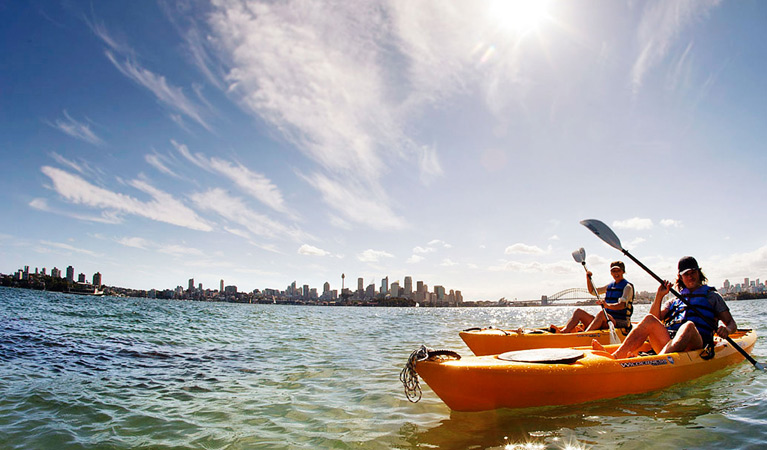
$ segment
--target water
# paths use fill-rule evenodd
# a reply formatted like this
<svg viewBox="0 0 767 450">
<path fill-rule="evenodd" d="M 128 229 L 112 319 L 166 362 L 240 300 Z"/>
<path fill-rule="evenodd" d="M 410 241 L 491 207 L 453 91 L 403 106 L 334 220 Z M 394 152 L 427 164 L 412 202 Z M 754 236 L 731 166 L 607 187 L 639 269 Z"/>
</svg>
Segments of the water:
<svg viewBox="0 0 767 450">
<path fill-rule="evenodd" d="M 409 354 L 421 344 L 471 354 L 456 332 L 472 326 L 528 326 L 563 322 L 573 308 L 342 308 L 228 304 L 153 300 L 78 297 L 62 294 L 0 288 L 0 448 L 278 449 L 434 449 L 591 448 L 758 448 L 767 440 L 767 373 L 758 372 L 747 362 L 718 373 L 659 392 L 571 406 L 469 413 L 453 413 L 425 386 L 421 403 L 408 403 L 397 377 Z M 767 301 L 730 302 L 731 311 L 741 327 L 755 327 L 760 334 L 753 356 L 767 362 Z M 637 318 L 647 312 L 646 304 L 636 307 Z"/>
</svg>

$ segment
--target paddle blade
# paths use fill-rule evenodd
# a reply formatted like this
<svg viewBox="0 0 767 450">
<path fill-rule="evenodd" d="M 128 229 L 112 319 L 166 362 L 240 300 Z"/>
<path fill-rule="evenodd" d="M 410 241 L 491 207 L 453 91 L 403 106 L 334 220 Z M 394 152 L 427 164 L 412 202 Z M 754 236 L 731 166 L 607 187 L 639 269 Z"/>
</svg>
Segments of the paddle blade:
<svg viewBox="0 0 767 450">
<path fill-rule="evenodd" d="M 616 249 L 623 251 L 619 238 L 615 234 L 607 225 L 600 221 L 595 219 L 586 219 L 579 222 L 586 227 L 606 243 Z"/>
<path fill-rule="evenodd" d="M 585 262 L 585 252 L 584 248 L 581 248 L 577 250 L 572 252 L 572 255 L 574 259 L 577 263 L 581 263 Z"/>
</svg>

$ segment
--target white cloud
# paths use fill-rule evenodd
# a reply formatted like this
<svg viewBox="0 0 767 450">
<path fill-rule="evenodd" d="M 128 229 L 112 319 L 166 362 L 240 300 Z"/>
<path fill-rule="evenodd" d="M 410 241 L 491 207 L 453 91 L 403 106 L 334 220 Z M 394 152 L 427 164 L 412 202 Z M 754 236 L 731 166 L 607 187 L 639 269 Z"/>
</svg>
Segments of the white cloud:
<svg viewBox="0 0 767 450">
<path fill-rule="evenodd" d="M 366 8 L 350 3 L 338 2 L 305 15 L 303 4 L 298 1 L 280 2 L 219 2 L 207 19 L 212 42 L 216 44 L 220 63 L 227 71 L 228 92 L 249 112 L 276 130 L 320 167 L 305 177 L 322 195 L 323 201 L 330 207 L 339 211 L 345 220 L 379 229 L 402 229 L 405 220 L 391 213 L 393 203 L 382 186 L 386 176 L 403 162 L 419 166 L 421 182 L 428 183 L 443 173 L 436 148 L 414 142 L 405 129 L 411 116 L 419 113 L 413 98 L 421 98 L 423 88 L 393 81 L 409 76 L 391 61 L 402 56 L 398 48 L 382 48 L 380 39 L 398 31 L 391 23 L 398 11 L 385 5 Z M 358 206 L 371 210 L 371 202 L 387 215 L 374 217 L 348 212 Z M 343 194 L 353 205 L 334 201 L 342 184 L 353 183 L 354 189 Z M 213 62 L 197 59 L 207 67 L 213 66 Z M 401 42 L 395 35 L 389 42 Z"/>
<path fill-rule="evenodd" d="M 198 208 L 215 213 L 229 221 L 247 230 L 254 235 L 264 238 L 286 238 L 296 241 L 312 238 L 297 227 L 285 225 L 253 210 L 240 198 L 231 195 L 223 189 L 218 188 L 191 195 L 192 199 Z"/>
<path fill-rule="evenodd" d="M 315 256 L 327 256 L 331 253 L 321 249 L 307 244 L 303 244 L 298 250 L 298 253 L 302 255 Z"/>
<path fill-rule="evenodd" d="M 682 228 L 683 226 L 682 222 L 677 220 L 669 219 L 663 219 L 659 222 L 662 226 L 667 227 Z"/>
<path fill-rule="evenodd" d="M 245 193 L 261 202 L 276 211 L 293 216 L 286 206 L 281 192 L 267 177 L 260 173 L 252 171 L 241 164 L 227 161 L 214 157 L 210 159 L 199 153 L 193 155 L 186 146 L 171 140 L 172 144 L 182 156 L 202 169 L 220 174 L 230 180 Z"/>
<path fill-rule="evenodd" d="M 357 256 L 360 261 L 365 262 L 379 262 L 383 258 L 392 258 L 395 256 L 385 251 L 383 251 L 368 249 L 363 252 Z"/>
<path fill-rule="evenodd" d="M 118 70 L 124 75 L 153 93 L 160 102 L 192 119 L 205 128 L 211 131 L 211 128 L 203 117 L 201 108 L 195 104 L 186 96 L 181 88 L 171 85 L 164 76 L 158 75 L 140 66 L 129 58 L 121 62 L 109 51 L 104 52 L 107 57 Z"/>
<path fill-rule="evenodd" d="M 514 261 L 503 261 L 498 265 L 488 267 L 488 270 L 493 271 L 503 271 L 531 273 L 573 274 L 572 273 L 577 271 L 582 272 L 582 268 L 578 271 L 574 264 L 560 262 L 550 263 L 543 263 L 536 261 L 525 263 Z"/>
<path fill-rule="evenodd" d="M 415 255 L 415 254 L 408 258 L 406 262 L 411 264 L 413 263 L 417 263 L 423 261 L 425 258 L 419 255 Z"/>
<path fill-rule="evenodd" d="M 43 240 L 39 243 L 47 247 L 52 247 L 54 248 L 71 252 L 84 254 L 95 257 L 103 256 L 101 254 L 79 247 L 64 243 L 54 242 Z"/>
<path fill-rule="evenodd" d="M 614 221 L 612 224 L 614 228 L 621 229 L 644 230 L 653 229 L 653 223 L 651 219 L 635 217 L 630 219 L 619 221 Z"/>
<path fill-rule="evenodd" d="M 440 265 L 444 267 L 451 267 L 456 266 L 459 264 L 458 263 L 453 261 L 449 258 L 444 258 L 446 259 L 443 259 Z"/>
<path fill-rule="evenodd" d="M 433 252 L 436 250 L 434 248 L 417 246 L 413 248 L 413 253 L 419 254 L 423 254 Z"/>
<path fill-rule="evenodd" d="M 52 123 L 48 123 L 53 127 L 74 138 L 99 146 L 104 144 L 104 141 L 91 130 L 90 125 L 74 120 L 64 109 L 64 119 L 57 119 Z"/>
<path fill-rule="evenodd" d="M 539 247 L 525 244 L 521 243 L 517 243 L 509 246 L 505 249 L 505 254 L 517 254 L 538 255 L 547 254 L 552 250 L 550 246 L 548 250 L 544 250 Z"/>
<path fill-rule="evenodd" d="M 124 194 L 117 193 L 96 186 L 86 181 L 80 177 L 59 169 L 44 165 L 40 170 L 52 180 L 54 190 L 70 203 L 84 205 L 89 207 L 103 209 L 109 212 L 118 212 L 135 215 L 157 221 L 201 231 L 209 231 L 213 229 L 193 211 L 167 193 L 155 188 L 144 181 L 136 180 L 130 183 L 133 187 L 142 191 L 151 196 L 152 200 L 144 202 Z"/>
<path fill-rule="evenodd" d="M 316 188 L 322 195 L 324 202 L 335 207 L 345 220 L 355 223 L 363 224 L 371 228 L 379 230 L 401 230 L 407 227 L 406 221 L 394 213 L 390 207 L 387 196 L 381 192 L 375 191 L 358 184 L 353 180 L 337 180 L 329 178 L 321 174 L 315 174 L 314 176 L 305 178 L 307 182 Z"/>
<path fill-rule="evenodd" d="M 156 153 L 145 155 L 145 159 L 147 163 L 148 163 L 162 173 L 172 176 L 176 178 L 181 178 L 174 171 L 167 167 L 162 156 Z"/>
<path fill-rule="evenodd" d="M 149 241 L 143 238 L 137 237 L 125 237 L 117 240 L 118 243 L 127 247 L 142 249 L 146 249 L 153 245 Z"/>
</svg>

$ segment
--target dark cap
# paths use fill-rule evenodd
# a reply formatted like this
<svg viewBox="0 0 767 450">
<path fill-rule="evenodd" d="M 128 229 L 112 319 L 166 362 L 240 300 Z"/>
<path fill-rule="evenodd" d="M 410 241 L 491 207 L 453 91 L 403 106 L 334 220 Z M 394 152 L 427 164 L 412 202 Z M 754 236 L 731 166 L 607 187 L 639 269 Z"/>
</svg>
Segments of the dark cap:
<svg viewBox="0 0 767 450">
<path fill-rule="evenodd" d="M 685 273 L 690 270 L 700 270 L 697 262 L 694 257 L 689 256 L 685 256 L 679 260 L 678 267 L 678 271 L 680 275 Z"/>
<path fill-rule="evenodd" d="M 610 269 L 615 268 L 615 267 L 620 268 L 624 273 L 625 271 L 625 266 L 623 262 L 621 261 L 615 261 L 610 264 Z"/>
</svg>

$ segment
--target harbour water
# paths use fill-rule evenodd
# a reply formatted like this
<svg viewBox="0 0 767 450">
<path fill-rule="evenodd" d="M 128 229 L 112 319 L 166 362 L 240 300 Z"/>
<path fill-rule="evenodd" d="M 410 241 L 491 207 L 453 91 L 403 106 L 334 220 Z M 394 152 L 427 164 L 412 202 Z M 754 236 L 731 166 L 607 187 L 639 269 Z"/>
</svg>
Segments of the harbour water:
<svg viewBox="0 0 767 450">
<path fill-rule="evenodd" d="M 476 326 L 516 327 L 563 323 L 572 307 L 494 308 L 348 308 L 208 303 L 140 299 L 79 297 L 67 294 L 0 288 L 0 449 L 125 449 L 130 448 L 175 449 L 395 449 L 632 448 L 762 448 L 767 442 L 767 375 L 746 362 L 724 371 L 654 393 L 571 406 L 469 413 L 452 413 L 425 384 L 423 399 L 416 404 L 407 401 L 398 377 L 408 357 L 420 344 L 471 354 L 458 336 L 458 330 Z M 738 326 L 756 328 L 760 336 L 753 353 L 756 360 L 767 362 L 767 300 L 729 302 Z M 647 312 L 647 305 L 637 306 L 636 318 Z"/>
</svg>

